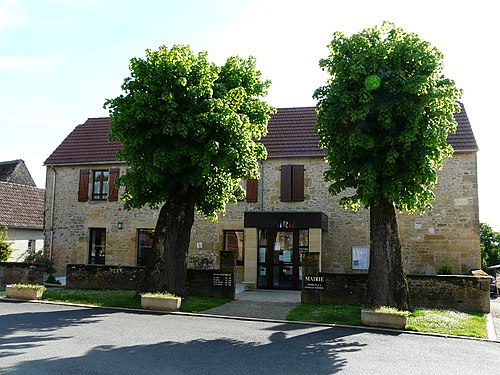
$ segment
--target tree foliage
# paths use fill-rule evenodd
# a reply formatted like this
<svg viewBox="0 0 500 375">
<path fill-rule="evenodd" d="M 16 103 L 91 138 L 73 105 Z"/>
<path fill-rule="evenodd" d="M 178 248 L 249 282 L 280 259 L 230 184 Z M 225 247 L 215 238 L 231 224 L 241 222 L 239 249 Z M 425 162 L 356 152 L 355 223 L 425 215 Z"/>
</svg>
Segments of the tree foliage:
<svg viewBox="0 0 500 375">
<path fill-rule="evenodd" d="M 500 233 L 493 230 L 491 226 L 485 223 L 481 223 L 480 226 L 481 255 L 481 263 L 482 269 L 486 271 L 487 267 L 496 265 L 500 265 Z"/>
<path fill-rule="evenodd" d="M 446 140 L 449 133 L 455 131 L 457 125 L 452 114 L 459 111 L 458 101 L 461 92 L 452 81 L 442 75 L 442 54 L 433 46 L 412 33 L 408 33 L 390 23 L 385 23 L 380 27 L 368 28 L 349 37 L 339 32 L 335 33 L 329 47 L 330 55 L 320 61 L 320 66 L 330 74 L 329 82 L 315 92 L 318 113 L 317 130 L 320 136 L 320 146 L 326 150 L 326 159 L 330 167 L 325 174 L 325 180 L 331 183 L 329 189 L 332 194 L 337 194 L 349 188 L 356 189 L 353 194 L 340 200 L 343 206 L 357 209 L 362 205 L 369 207 L 383 199 L 393 202 L 398 210 L 421 211 L 431 208 L 430 202 L 435 197 L 431 190 L 437 180 L 437 172 L 442 166 L 443 158 L 452 155 L 452 149 Z"/>
<path fill-rule="evenodd" d="M 125 193 L 122 198 L 127 208 L 138 208 L 147 204 L 154 207 L 169 199 L 173 194 L 193 188 L 196 195 L 196 209 L 207 217 L 215 218 L 218 212 L 224 212 L 225 203 L 236 201 L 243 193 L 239 180 L 258 177 L 258 160 L 267 158 L 264 146 L 256 142 L 267 132 L 267 122 L 273 109 L 260 98 L 266 95 L 271 81 L 262 80 L 253 57 L 245 59 L 236 56 L 230 57 L 221 68 L 209 61 L 207 52 L 193 53 L 188 46 L 176 45 L 171 48 L 163 46 L 157 51 L 146 50 L 146 58 L 132 58 L 130 65 L 131 76 L 126 78 L 122 87 L 126 94 L 106 101 L 105 106 L 109 109 L 111 119 L 110 138 L 123 142 L 123 148 L 117 156 L 131 166 L 130 172 L 121 177 L 119 183 L 125 187 Z"/>
<path fill-rule="evenodd" d="M 152 251 L 146 271 L 145 291 L 165 291 L 182 296 L 186 296 L 187 256 L 195 210 L 208 218 L 216 220 L 219 213 L 224 213 L 226 203 L 235 202 L 244 194 L 239 180 L 258 177 L 258 160 L 267 158 L 264 145 L 256 142 L 267 132 L 267 122 L 273 109 L 261 99 L 266 95 L 271 81 L 262 80 L 253 57 L 245 59 L 235 56 L 231 57 L 220 67 L 209 61 L 205 51 L 194 55 L 189 46 L 176 45 L 169 49 L 164 45 L 157 51 L 146 50 L 146 58 L 133 58 L 130 64 L 130 77 L 126 78 L 122 86 L 124 94 L 104 102 L 110 113 L 110 138 L 121 142 L 123 147 L 116 157 L 128 163 L 132 169 L 118 180 L 126 188 L 122 198 L 126 209 L 161 206 L 155 229 Z"/>
<path fill-rule="evenodd" d="M 402 263 L 402 255 L 395 209 L 410 211 L 431 209 L 432 189 L 437 181 L 437 171 L 441 168 L 444 157 L 451 156 L 453 151 L 447 143 L 447 135 L 457 129 L 453 114 L 461 109 L 457 101 L 461 93 L 452 81 L 442 75 L 442 53 L 415 34 L 406 32 L 386 22 L 380 27 L 368 28 L 349 37 L 339 32 L 335 33 L 329 47 L 329 57 L 320 61 L 320 66 L 330 74 L 326 85 L 317 89 L 314 96 L 318 101 L 317 106 L 318 117 L 316 126 L 329 168 L 324 175 L 325 181 L 330 183 L 329 190 L 334 195 L 347 191 L 339 201 L 344 207 L 356 210 L 362 205 L 370 210 L 370 263 L 368 275 L 368 298 L 366 303 L 372 306 L 386 305 L 404 309 L 408 308 L 408 286 Z"/>
<path fill-rule="evenodd" d="M 5 227 L 0 227 L 0 261 L 3 262 L 7 261 L 10 257 L 13 251 L 13 248 L 11 247 L 12 243 L 8 239 L 7 232 L 7 228 Z"/>
</svg>

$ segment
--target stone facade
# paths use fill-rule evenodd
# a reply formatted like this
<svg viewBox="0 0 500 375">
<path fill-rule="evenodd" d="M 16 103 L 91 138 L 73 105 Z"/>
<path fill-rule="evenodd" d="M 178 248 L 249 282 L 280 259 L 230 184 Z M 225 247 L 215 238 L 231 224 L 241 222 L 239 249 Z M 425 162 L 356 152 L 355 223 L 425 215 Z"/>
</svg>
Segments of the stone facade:
<svg viewBox="0 0 500 375">
<path fill-rule="evenodd" d="M 321 156 L 311 157 L 274 157 L 262 162 L 257 203 L 241 202 L 235 205 L 229 205 L 217 224 L 197 216 L 192 230 L 190 252 L 213 251 L 217 253 L 224 249 L 224 230 L 244 230 L 245 255 L 244 270 L 244 281 L 255 286 L 257 274 L 257 246 L 258 228 L 245 228 L 244 221 L 245 212 L 323 212 L 328 218 L 327 229 L 309 228 L 309 251 L 321 254 L 321 271 L 333 273 L 366 273 L 366 270 L 352 270 L 353 246 L 369 246 L 369 215 L 366 209 L 356 213 L 342 209 L 339 204 L 340 196 L 331 196 L 322 174 L 328 168 Z M 159 211 L 148 208 L 125 211 L 121 202 L 97 201 L 78 202 L 79 173 L 81 169 L 105 169 L 120 168 L 120 173 L 126 173 L 127 165 L 114 163 L 49 166 L 47 172 L 45 210 L 45 251 L 53 260 L 60 274 L 64 273 L 67 264 L 87 264 L 89 260 L 89 238 L 90 228 L 106 228 L 106 244 L 105 265 L 135 266 L 137 262 L 137 239 L 138 229 L 154 229 Z M 450 265 L 454 273 L 465 274 L 480 267 L 480 253 L 476 163 L 476 152 L 458 152 L 451 158 L 446 160 L 434 190 L 437 197 L 433 204 L 434 208 L 432 212 L 421 214 L 398 214 L 398 220 L 406 272 L 412 274 L 435 274 L 437 269 L 444 264 Z M 280 197 L 280 169 L 282 165 L 304 165 L 304 200 L 299 202 L 281 202 Z"/>
</svg>

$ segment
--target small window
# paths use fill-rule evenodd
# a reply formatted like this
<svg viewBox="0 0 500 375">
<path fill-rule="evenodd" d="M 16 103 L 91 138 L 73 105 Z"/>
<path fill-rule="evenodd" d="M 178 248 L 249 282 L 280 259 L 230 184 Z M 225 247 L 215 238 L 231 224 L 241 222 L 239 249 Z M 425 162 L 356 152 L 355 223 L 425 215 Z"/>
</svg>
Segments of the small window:
<svg viewBox="0 0 500 375">
<path fill-rule="evenodd" d="M 106 235 L 106 228 L 90 228 L 89 255 L 89 264 L 105 264 Z"/>
<path fill-rule="evenodd" d="M 93 183 L 92 200 L 107 200 L 108 194 L 109 171 L 105 170 L 94 170 L 93 173 Z"/>
<path fill-rule="evenodd" d="M 291 202 L 304 201 L 304 165 L 281 165 L 281 201 L 286 202 Z"/>
<path fill-rule="evenodd" d="M 241 230 L 224 230 L 224 251 L 232 251 L 236 253 L 236 259 L 237 265 L 243 265 L 244 261 L 244 232 Z"/>
<path fill-rule="evenodd" d="M 35 251 L 36 249 L 36 240 L 28 240 L 28 245 L 27 249 L 30 251 Z"/>
<path fill-rule="evenodd" d="M 138 229 L 137 254 L 137 266 L 147 266 L 149 258 L 153 243 L 154 230 L 150 229 Z"/>
</svg>

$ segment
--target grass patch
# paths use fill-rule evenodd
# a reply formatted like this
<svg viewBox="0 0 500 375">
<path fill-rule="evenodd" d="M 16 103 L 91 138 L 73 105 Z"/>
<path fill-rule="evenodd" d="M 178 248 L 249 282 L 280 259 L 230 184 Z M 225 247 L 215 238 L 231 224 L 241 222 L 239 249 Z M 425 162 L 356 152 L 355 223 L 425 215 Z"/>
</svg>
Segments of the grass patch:
<svg viewBox="0 0 500 375">
<path fill-rule="evenodd" d="M 363 307 L 362 305 L 332 305 L 310 304 L 301 304 L 289 313 L 287 317 L 288 320 L 297 321 L 304 321 L 322 323 L 340 324 L 349 325 L 361 325 L 361 311 Z"/>
<path fill-rule="evenodd" d="M 184 300 L 183 299 L 180 309 L 180 311 L 184 312 L 188 312 L 195 313 L 203 311 L 220 306 L 227 303 L 233 301 L 230 299 L 211 297 L 191 296 Z"/>
<path fill-rule="evenodd" d="M 444 334 L 458 336 L 465 336 L 483 338 L 487 338 L 486 321 L 486 314 L 482 313 L 468 313 L 450 310 L 417 309 L 409 314 L 407 324 L 404 330 Z M 350 325 L 361 325 L 361 311 L 364 307 L 361 305 L 333 305 L 301 304 L 289 313 L 287 320 Z"/>
<path fill-rule="evenodd" d="M 141 304 L 140 297 L 134 290 L 98 290 L 76 289 L 62 289 L 47 289 L 44 294 L 42 299 L 48 301 L 82 304 L 97 306 L 103 306 L 142 309 Z M 230 299 L 210 297 L 190 296 L 189 298 L 182 301 L 180 311 L 196 313 L 202 311 L 222 305 L 231 301 Z"/>
<path fill-rule="evenodd" d="M 482 313 L 468 313 L 451 310 L 416 309 L 409 315 L 407 324 L 405 329 L 415 331 L 436 333 L 460 336 L 465 336 L 483 338 L 487 338 L 486 321 L 486 314 Z"/>
</svg>

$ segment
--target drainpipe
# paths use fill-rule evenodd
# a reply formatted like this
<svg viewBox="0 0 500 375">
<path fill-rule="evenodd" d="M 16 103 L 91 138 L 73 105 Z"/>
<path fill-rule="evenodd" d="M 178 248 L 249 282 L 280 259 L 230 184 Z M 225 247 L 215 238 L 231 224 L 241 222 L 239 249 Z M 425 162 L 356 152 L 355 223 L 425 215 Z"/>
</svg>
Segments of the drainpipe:
<svg viewBox="0 0 500 375">
<path fill-rule="evenodd" d="M 49 258 L 51 262 L 52 260 L 53 245 L 54 229 L 54 222 L 55 202 L 56 180 L 56 171 L 54 167 L 52 166 L 53 175 L 53 179 L 51 207 L 51 224 L 50 235 L 49 254 Z"/>
<path fill-rule="evenodd" d="M 259 184 L 259 196 L 260 194 L 259 201 L 260 202 L 259 209 L 261 211 L 263 211 L 264 205 L 263 198 L 264 200 L 264 171 L 263 162 L 260 158 L 259 163 L 259 171 L 260 175 Z"/>
</svg>

